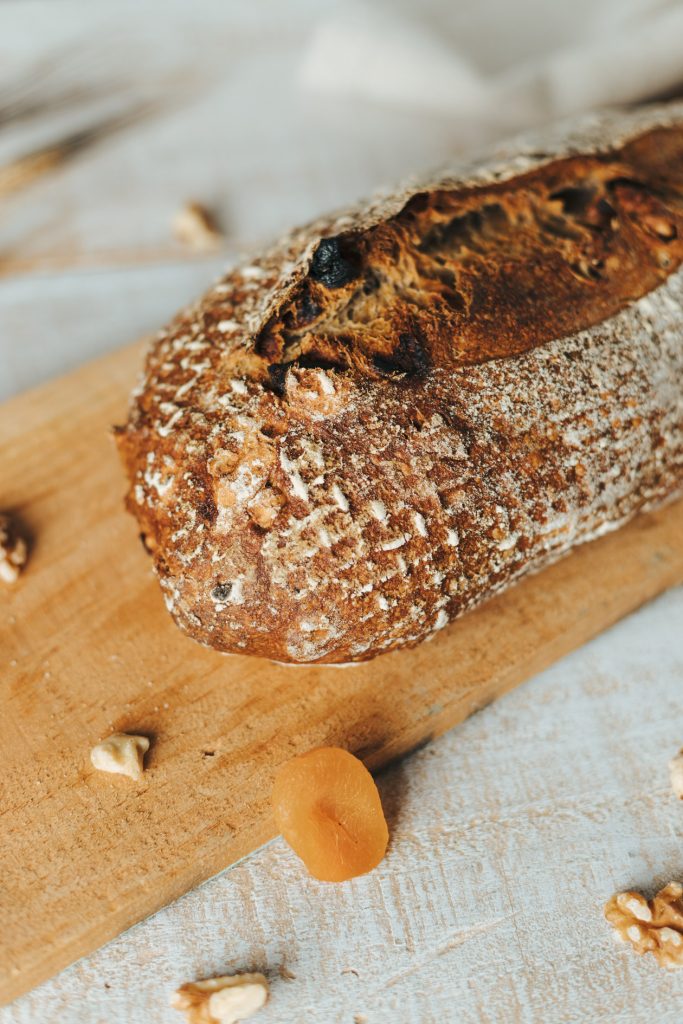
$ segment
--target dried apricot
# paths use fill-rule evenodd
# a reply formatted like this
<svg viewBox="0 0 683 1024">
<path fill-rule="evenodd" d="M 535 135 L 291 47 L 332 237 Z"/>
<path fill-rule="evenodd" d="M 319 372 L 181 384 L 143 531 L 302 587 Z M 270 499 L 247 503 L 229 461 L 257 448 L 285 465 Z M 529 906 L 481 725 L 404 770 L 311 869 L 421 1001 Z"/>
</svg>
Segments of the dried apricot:
<svg viewBox="0 0 683 1024">
<path fill-rule="evenodd" d="M 388 841 L 388 830 L 377 788 L 371 774 L 359 759 L 345 750 L 334 747 L 323 747 L 293 758 L 279 769 L 274 784 L 272 800 L 276 822 L 285 839 L 304 862 L 312 876 L 322 881 L 343 881 L 372 870 L 384 856 Z"/>
</svg>

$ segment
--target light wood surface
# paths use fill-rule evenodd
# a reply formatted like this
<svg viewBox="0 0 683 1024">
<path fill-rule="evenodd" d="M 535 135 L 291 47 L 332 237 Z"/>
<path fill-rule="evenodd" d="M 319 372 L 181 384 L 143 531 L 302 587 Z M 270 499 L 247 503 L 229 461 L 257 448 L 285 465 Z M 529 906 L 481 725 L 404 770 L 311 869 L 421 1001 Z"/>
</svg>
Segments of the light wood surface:
<svg viewBox="0 0 683 1024">
<path fill-rule="evenodd" d="M 675 504 L 581 550 L 466 617 L 420 647 L 350 668 L 291 668 L 256 659 L 222 656 L 185 639 L 168 618 L 132 521 L 123 511 L 121 474 L 108 431 L 122 416 L 141 353 L 138 345 L 7 403 L 0 411 L 0 477 L 4 482 L 4 501 L 34 540 L 29 568 L 18 585 L 0 593 L 1 651 L 4 662 L 0 746 L 3 752 L 2 812 L 5 825 L 0 867 L 4 890 L 0 920 L 0 994 L 10 999 L 238 859 L 273 835 L 267 797 L 275 768 L 292 754 L 330 743 L 350 748 L 375 768 L 429 740 L 556 660 L 659 592 L 683 580 L 683 503 Z M 90 746 L 113 730 L 143 733 L 153 740 L 142 784 L 98 773 L 88 764 Z"/>
</svg>

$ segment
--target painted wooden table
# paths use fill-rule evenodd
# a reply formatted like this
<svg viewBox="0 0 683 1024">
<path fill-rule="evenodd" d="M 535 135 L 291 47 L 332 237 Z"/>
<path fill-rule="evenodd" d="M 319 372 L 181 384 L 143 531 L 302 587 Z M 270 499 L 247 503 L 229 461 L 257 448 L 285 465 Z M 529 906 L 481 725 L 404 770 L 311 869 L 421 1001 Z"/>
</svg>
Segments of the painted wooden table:
<svg viewBox="0 0 683 1024">
<path fill-rule="evenodd" d="M 683 806 L 670 795 L 666 761 L 683 743 L 683 590 L 670 592 L 435 743 L 382 774 L 379 782 L 393 835 L 388 857 L 372 875 L 337 887 L 312 882 L 279 839 L 0 1012 L 0 1024 L 169 1023 L 182 1018 L 168 1008 L 169 995 L 180 982 L 219 972 L 261 969 L 271 978 L 273 1000 L 258 1020 L 277 1022 L 372 1024 L 445 1021 L 546 1024 L 603 1021 L 617 1024 L 683 1021 L 683 975 L 669 974 L 613 945 L 600 908 L 612 891 L 633 886 L 648 892 L 683 873 Z M 380 184 L 495 134 L 498 128 L 374 105 L 321 99 L 301 87 L 299 69 L 319 23 L 337 6 L 302 0 L 286 5 L 204 3 L 200 7 L 170 3 L 121 13 L 101 5 L 4 3 L 0 18 L 0 399 L 155 328 L 240 250 Z M 193 257 L 170 235 L 173 214 L 192 197 L 212 207 L 226 232 L 224 248 Z"/>
</svg>

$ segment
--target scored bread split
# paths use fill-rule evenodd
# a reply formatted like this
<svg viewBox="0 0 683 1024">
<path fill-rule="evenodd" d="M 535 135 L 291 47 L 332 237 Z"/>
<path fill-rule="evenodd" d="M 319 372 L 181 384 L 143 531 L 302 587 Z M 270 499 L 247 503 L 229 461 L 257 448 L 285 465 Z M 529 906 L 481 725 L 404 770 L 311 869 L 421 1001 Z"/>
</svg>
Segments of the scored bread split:
<svg viewBox="0 0 683 1024">
<path fill-rule="evenodd" d="M 129 477 L 128 508 L 136 515 L 174 620 L 188 635 L 218 650 L 254 654 L 285 662 L 351 662 L 419 642 L 477 603 L 582 544 L 683 491 L 683 103 L 601 114 L 504 146 L 477 165 L 458 167 L 294 232 L 269 251 L 233 269 L 153 340 L 125 427 L 116 428 L 118 447 Z"/>
</svg>

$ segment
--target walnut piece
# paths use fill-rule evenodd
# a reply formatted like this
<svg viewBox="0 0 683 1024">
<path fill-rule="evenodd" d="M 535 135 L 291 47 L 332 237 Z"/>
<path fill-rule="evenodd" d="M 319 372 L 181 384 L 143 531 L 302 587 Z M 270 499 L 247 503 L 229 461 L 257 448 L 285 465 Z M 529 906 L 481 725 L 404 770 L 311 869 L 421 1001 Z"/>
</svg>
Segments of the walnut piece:
<svg viewBox="0 0 683 1024">
<path fill-rule="evenodd" d="M 618 941 L 629 942 L 639 955 L 651 952 L 661 967 L 674 968 L 683 967 L 683 886 L 676 882 L 670 882 L 649 902 L 639 893 L 628 891 L 614 895 L 605 906 L 605 917 L 613 926 Z"/>
<path fill-rule="evenodd" d="M 679 799 L 683 800 L 683 749 L 681 749 L 676 757 L 673 758 L 669 763 L 670 779 L 673 792 Z"/>
<path fill-rule="evenodd" d="M 268 998 L 269 990 L 267 979 L 261 973 L 247 973 L 240 975 L 217 977 L 183 985 L 175 993 L 171 1003 L 173 1007 L 184 1012 L 189 1024 L 234 1024 L 251 1016 L 264 1006 Z"/>
<path fill-rule="evenodd" d="M 0 580 L 11 585 L 17 581 L 22 570 L 26 563 L 28 554 L 26 541 L 16 533 L 8 516 L 0 513 Z"/>
<path fill-rule="evenodd" d="M 248 512 L 254 522 L 263 529 L 269 529 L 279 514 L 285 502 L 283 494 L 275 488 L 265 488 L 257 494 L 247 506 Z"/>
<path fill-rule="evenodd" d="M 144 766 L 144 754 L 149 750 L 150 742 L 147 737 L 122 733 L 114 733 L 95 746 L 91 751 L 90 758 L 93 765 L 96 769 L 111 773 L 124 774 L 137 781 L 141 779 Z"/>
<path fill-rule="evenodd" d="M 203 206 L 196 202 L 189 202 L 175 214 L 173 221 L 173 230 L 176 237 L 180 242 L 198 252 L 215 250 L 219 245 L 222 239 L 222 235 L 209 211 Z"/>
</svg>

